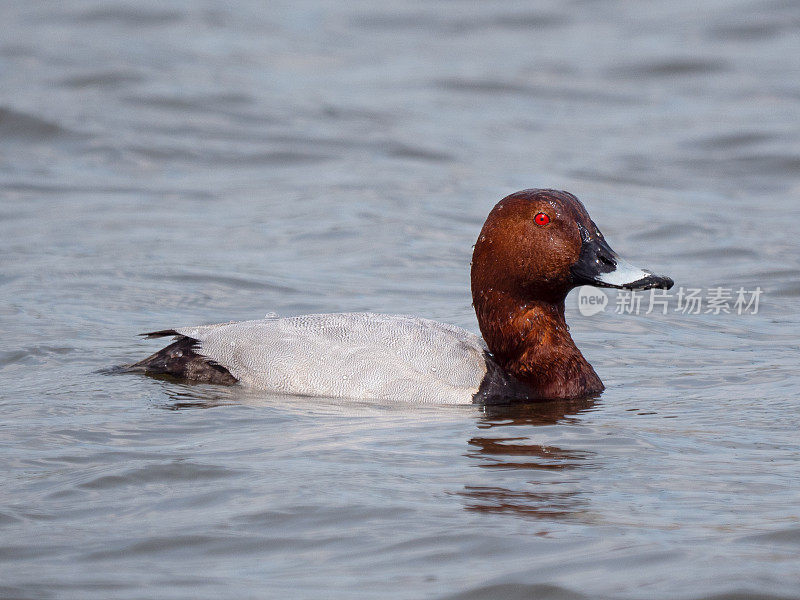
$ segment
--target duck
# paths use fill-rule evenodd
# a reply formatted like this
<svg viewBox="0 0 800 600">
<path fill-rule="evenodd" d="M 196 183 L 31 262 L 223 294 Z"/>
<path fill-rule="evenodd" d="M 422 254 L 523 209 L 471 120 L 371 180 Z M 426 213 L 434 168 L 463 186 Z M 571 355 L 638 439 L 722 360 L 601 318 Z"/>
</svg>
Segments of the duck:
<svg viewBox="0 0 800 600">
<path fill-rule="evenodd" d="M 143 334 L 147 338 L 174 337 L 171 344 L 124 370 L 159 377 L 198 383 L 247 386 L 278 394 L 415 403 L 468 404 L 500 404 L 598 397 L 604 389 L 603 382 L 572 340 L 565 317 L 565 298 L 573 288 L 584 285 L 631 290 L 670 289 L 673 279 L 633 266 L 613 251 L 579 199 L 568 192 L 550 189 L 527 189 L 506 196 L 491 209 L 474 246 L 471 267 L 472 301 L 481 335 L 456 326 L 414 316 L 367 313 L 334 313 L 263 319 L 164 329 Z"/>
</svg>

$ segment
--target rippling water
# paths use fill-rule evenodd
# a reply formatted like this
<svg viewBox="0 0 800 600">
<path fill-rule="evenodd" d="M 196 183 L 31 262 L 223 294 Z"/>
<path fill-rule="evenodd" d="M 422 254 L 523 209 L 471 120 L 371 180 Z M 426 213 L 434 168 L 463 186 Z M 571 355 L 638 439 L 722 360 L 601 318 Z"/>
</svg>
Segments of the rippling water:
<svg viewBox="0 0 800 600">
<path fill-rule="evenodd" d="M 796 598 L 800 592 L 800 413 L 798 409 L 800 309 L 800 12 L 796 3 L 771 1 L 653 2 L 410 2 L 398 6 L 367 2 L 7 2 L 0 5 L 0 331 L 0 452 L 0 596 L 11 598 Z M 567 301 L 572 332 L 609 388 L 598 400 L 508 408 L 392 406 L 270 396 L 264 393 L 101 374 L 108 367 L 140 358 L 156 348 L 135 333 L 176 325 L 339 310 L 414 313 L 478 330 L 470 304 L 468 270 L 471 247 L 488 209 L 503 195 L 525 187 L 566 188 L 581 197 L 613 246 L 630 259 L 673 276 L 678 287 L 764 289 L 758 314 L 615 314 L 613 294 L 606 312 L 588 318 L 578 314 L 575 295 Z"/>
</svg>

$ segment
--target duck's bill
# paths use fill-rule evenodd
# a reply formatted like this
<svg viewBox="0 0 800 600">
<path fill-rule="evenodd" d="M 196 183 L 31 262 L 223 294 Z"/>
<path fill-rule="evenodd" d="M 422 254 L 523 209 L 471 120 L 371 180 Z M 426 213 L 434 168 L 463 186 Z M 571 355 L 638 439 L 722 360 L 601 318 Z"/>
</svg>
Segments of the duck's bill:
<svg viewBox="0 0 800 600">
<path fill-rule="evenodd" d="M 644 290 L 656 288 L 670 289 L 674 283 L 671 278 L 661 275 L 657 275 L 650 271 L 636 267 L 618 256 L 608 245 L 602 235 L 591 236 L 582 228 L 583 241 L 579 259 L 572 267 L 573 282 L 577 285 L 590 285 L 598 287 L 602 287 L 635 290 Z"/>
<path fill-rule="evenodd" d="M 613 261 L 617 264 L 613 270 L 595 275 L 589 284 L 599 287 L 605 287 L 635 290 L 644 290 L 656 288 L 670 289 L 674 283 L 672 279 L 666 276 L 655 274 L 648 270 L 638 268 L 616 255 Z"/>
</svg>

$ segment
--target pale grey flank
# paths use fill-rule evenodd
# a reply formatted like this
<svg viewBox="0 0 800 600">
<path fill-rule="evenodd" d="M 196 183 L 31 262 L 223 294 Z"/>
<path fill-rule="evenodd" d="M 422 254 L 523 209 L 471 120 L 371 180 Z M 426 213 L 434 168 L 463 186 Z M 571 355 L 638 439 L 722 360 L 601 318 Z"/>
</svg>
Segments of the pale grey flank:
<svg viewBox="0 0 800 600">
<path fill-rule="evenodd" d="M 223 366 L 244 385 L 283 394 L 416 403 L 464 404 L 472 401 L 487 370 L 485 357 L 486 345 L 480 337 L 461 328 L 418 317 L 365 313 L 344 313 L 340 314 L 315 314 L 289 318 L 256 320 L 192 327 L 179 327 L 176 331 L 199 341 L 198 352 Z"/>
</svg>

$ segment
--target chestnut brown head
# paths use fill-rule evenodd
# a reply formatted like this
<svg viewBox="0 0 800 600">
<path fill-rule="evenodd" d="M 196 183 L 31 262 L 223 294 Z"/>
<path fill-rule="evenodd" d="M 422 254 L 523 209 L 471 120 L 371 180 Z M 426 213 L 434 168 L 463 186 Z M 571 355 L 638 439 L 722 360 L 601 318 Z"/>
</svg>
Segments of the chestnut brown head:
<svg viewBox="0 0 800 600">
<path fill-rule="evenodd" d="M 582 204 L 575 196 L 563 191 L 539 189 L 530 189 L 511 194 L 499 202 L 490 213 L 481 231 L 474 249 L 472 267 L 472 297 L 477 300 L 479 295 L 494 292 L 507 293 L 522 300 L 540 300 L 553 303 L 562 302 L 569 291 L 580 284 L 631 289 L 668 288 L 673 284 L 671 279 L 634 267 L 620 258 L 609 246 Z"/>
</svg>

